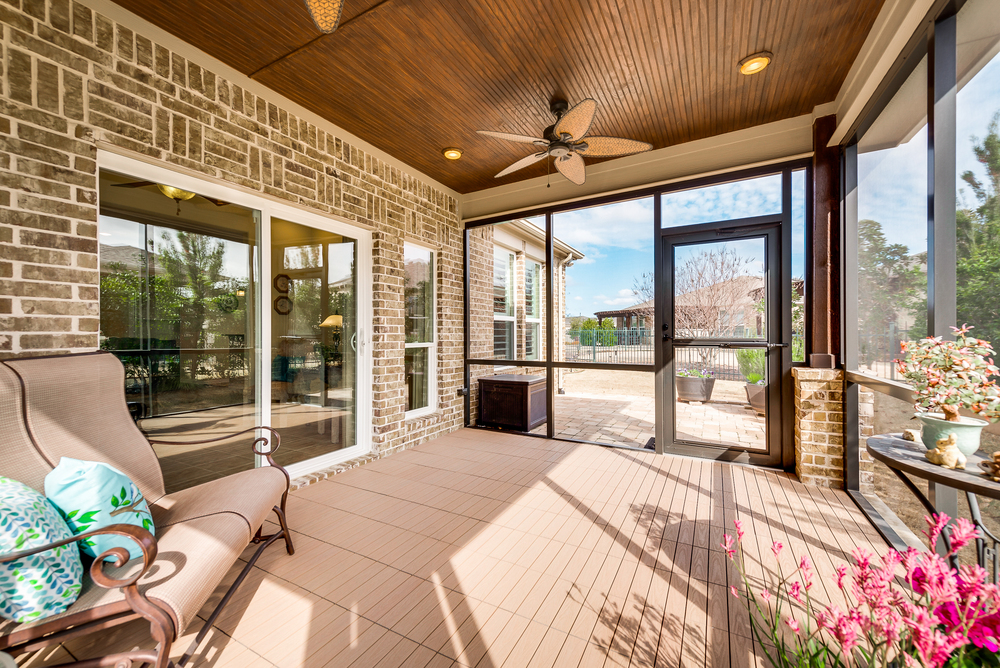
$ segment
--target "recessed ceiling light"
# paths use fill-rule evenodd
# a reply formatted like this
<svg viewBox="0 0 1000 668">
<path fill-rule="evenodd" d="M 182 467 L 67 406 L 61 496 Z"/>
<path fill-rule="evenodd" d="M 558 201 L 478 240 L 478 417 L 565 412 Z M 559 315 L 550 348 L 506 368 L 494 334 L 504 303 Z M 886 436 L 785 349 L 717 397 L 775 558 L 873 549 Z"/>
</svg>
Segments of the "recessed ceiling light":
<svg viewBox="0 0 1000 668">
<path fill-rule="evenodd" d="M 445 148 L 442 152 L 445 157 L 450 160 L 457 160 L 462 157 L 463 153 L 461 149 L 457 148 Z"/>
<path fill-rule="evenodd" d="M 765 51 L 750 55 L 739 62 L 739 70 L 741 74 L 750 75 L 758 73 L 764 70 L 769 64 L 773 57 L 772 53 Z"/>
</svg>

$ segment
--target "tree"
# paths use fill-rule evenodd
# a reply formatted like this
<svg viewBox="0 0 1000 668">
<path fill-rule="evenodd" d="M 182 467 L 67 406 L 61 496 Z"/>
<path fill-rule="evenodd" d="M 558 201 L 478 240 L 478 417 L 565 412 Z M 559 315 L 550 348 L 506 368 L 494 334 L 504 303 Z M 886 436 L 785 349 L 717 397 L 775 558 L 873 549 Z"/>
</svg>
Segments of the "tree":
<svg viewBox="0 0 1000 668">
<path fill-rule="evenodd" d="M 637 305 L 633 310 L 635 314 L 641 316 L 643 321 L 643 326 L 652 328 L 651 324 L 655 316 L 655 291 L 654 274 L 651 272 L 644 272 L 639 276 L 634 278 L 632 292 L 636 299 Z"/>
<path fill-rule="evenodd" d="M 895 342 L 883 341 L 882 337 L 887 336 L 891 325 L 898 323 L 901 314 L 914 313 L 915 321 L 910 331 L 911 338 L 922 334 L 925 329 L 926 299 L 926 253 L 911 254 L 906 244 L 888 243 L 880 222 L 865 218 L 858 223 L 859 244 L 858 249 L 858 330 L 868 336 L 860 341 L 859 352 L 862 363 L 870 363 L 885 354 L 894 355 L 898 353 Z"/>
<path fill-rule="evenodd" d="M 987 135 L 981 142 L 975 137 L 973 151 L 978 161 L 986 167 L 987 179 L 981 182 L 972 171 L 965 171 L 960 177 L 970 188 L 976 199 L 976 207 L 959 207 L 957 213 L 957 250 L 958 254 L 957 281 L 958 324 L 967 323 L 975 326 L 973 336 L 994 342 L 1000 341 L 1000 294 L 997 289 L 997 278 L 1000 274 L 1000 130 L 1000 112 L 996 113 L 988 126 Z"/>
<path fill-rule="evenodd" d="M 755 305 L 751 293 L 763 285 L 763 277 L 750 275 L 752 260 L 740 256 L 736 250 L 722 246 L 693 255 L 676 267 L 674 278 L 674 336 L 680 338 L 732 338 L 736 328 L 745 325 L 750 314 L 755 312 Z M 714 347 L 699 347 L 698 351 L 703 367 L 708 368 L 718 355 L 718 349 Z"/>
<path fill-rule="evenodd" d="M 169 283 L 183 296 L 185 305 L 181 312 L 179 336 L 181 347 L 200 349 L 208 347 L 206 324 L 209 303 L 219 292 L 225 248 L 223 242 L 208 236 L 178 230 L 175 234 L 176 243 L 166 231 L 162 236 L 163 244 L 159 257 Z M 198 370 L 198 358 L 191 356 L 186 371 L 189 380 L 195 380 Z"/>
</svg>

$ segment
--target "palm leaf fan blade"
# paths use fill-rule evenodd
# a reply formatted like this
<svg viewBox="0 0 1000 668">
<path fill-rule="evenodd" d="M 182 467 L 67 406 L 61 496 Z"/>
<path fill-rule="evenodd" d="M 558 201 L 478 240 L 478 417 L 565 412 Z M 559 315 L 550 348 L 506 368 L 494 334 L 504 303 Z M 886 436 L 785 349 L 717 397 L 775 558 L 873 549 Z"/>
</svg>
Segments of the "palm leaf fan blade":
<svg viewBox="0 0 1000 668">
<path fill-rule="evenodd" d="M 586 148 L 581 147 L 577 150 L 583 155 L 589 157 L 608 157 L 623 156 L 652 150 L 652 145 L 648 143 L 624 138 L 596 136 L 585 138 Z"/>
<path fill-rule="evenodd" d="M 547 153 L 544 151 L 539 153 L 530 155 L 512 164 L 497 174 L 495 178 L 499 178 L 508 174 L 512 173 L 530 165 L 546 157 Z"/>
<path fill-rule="evenodd" d="M 481 135 L 512 142 L 532 144 L 544 146 L 547 142 L 539 138 L 516 134 L 501 132 L 477 130 L 476 132 Z"/>
<path fill-rule="evenodd" d="M 585 165 L 582 157 L 579 154 L 573 153 L 555 161 L 555 165 L 558 171 L 570 181 L 577 185 L 584 185 L 586 178 Z"/>
<path fill-rule="evenodd" d="M 580 141 L 589 130 L 595 117 L 597 104 L 595 100 L 588 97 L 565 112 L 556 124 L 553 131 L 557 137 L 567 133 L 573 141 Z"/>
</svg>

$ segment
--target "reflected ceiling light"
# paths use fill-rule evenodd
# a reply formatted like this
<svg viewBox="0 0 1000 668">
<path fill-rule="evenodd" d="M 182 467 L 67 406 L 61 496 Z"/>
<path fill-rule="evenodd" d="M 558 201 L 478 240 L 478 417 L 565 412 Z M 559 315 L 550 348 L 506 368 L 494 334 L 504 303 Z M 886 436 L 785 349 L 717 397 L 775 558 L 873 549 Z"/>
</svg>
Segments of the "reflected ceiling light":
<svg viewBox="0 0 1000 668">
<path fill-rule="evenodd" d="M 343 324 L 343 315 L 329 315 L 320 325 L 320 327 L 330 327 L 341 328 Z"/>
<path fill-rule="evenodd" d="M 739 70 L 741 74 L 750 75 L 758 73 L 764 70 L 769 64 L 773 58 L 773 54 L 766 51 L 753 54 L 739 61 Z"/>
<path fill-rule="evenodd" d="M 174 200 L 185 201 L 192 199 L 195 195 L 195 193 L 170 186 L 161 184 L 157 184 L 157 189 L 164 195 Z"/>
<path fill-rule="evenodd" d="M 323 32 L 328 34 L 333 32 L 337 27 L 341 16 L 343 5 L 343 0 L 305 0 L 305 3 L 316 26 Z"/>
<path fill-rule="evenodd" d="M 451 147 L 453 148 L 447 148 L 442 151 L 444 157 L 450 160 L 457 160 L 461 158 L 463 154 L 461 149 Z"/>
<path fill-rule="evenodd" d="M 192 199 L 196 193 L 195 193 L 170 186 L 162 184 L 156 184 L 157 189 L 164 195 L 176 201 L 177 207 L 176 215 L 180 215 L 180 202 Z"/>
</svg>

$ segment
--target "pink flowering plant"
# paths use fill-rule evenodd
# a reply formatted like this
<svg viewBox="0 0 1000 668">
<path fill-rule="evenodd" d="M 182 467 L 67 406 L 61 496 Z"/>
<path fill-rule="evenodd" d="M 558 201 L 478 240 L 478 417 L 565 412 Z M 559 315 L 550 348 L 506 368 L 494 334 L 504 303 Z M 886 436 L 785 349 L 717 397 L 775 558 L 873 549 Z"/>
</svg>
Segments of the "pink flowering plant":
<svg viewBox="0 0 1000 668">
<path fill-rule="evenodd" d="M 985 568 L 965 565 L 954 571 L 947 560 L 977 537 L 977 528 L 964 517 L 949 526 L 946 514 L 927 519 L 929 545 L 936 545 L 943 532 L 950 538 L 950 553 L 944 556 L 911 548 L 904 553 L 893 550 L 880 559 L 860 547 L 853 550 L 854 564 L 837 566 L 829 592 L 841 595 L 846 606 L 818 604 L 814 599 L 818 582 L 812 561 L 804 554 L 790 573 L 783 571 L 779 560 L 785 546 L 779 541 L 770 546 L 777 566 L 775 574 L 766 570 L 762 586 L 753 584 L 747 574 L 743 526 L 736 520 L 736 539 L 726 534 L 722 546 L 741 574 L 743 594 L 736 585 L 730 587 L 732 595 L 742 599 L 750 615 L 753 635 L 771 665 L 780 668 L 806 668 L 858 666 L 912 668 L 951 668 L 1000 667 L 1000 588 L 988 582 Z"/>
<path fill-rule="evenodd" d="M 906 359 L 896 361 L 898 371 L 915 389 L 915 408 L 921 412 L 937 410 L 943 412 L 947 421 L 959 421 L 959 408 L 967 407 L 984 418 L 995 422 L 1000 417 L 1000 391 L 994 379 L 1000 372 L 993 362 L 994 349 L 989 342 L 969 336 L 970 326 L 964 325 L 960 328 L 954 328 L 955 341 L 945 340 L 941 337 L 930 337 L 915 341 L 908 341 L 900 344 Z"/>
</svg>

